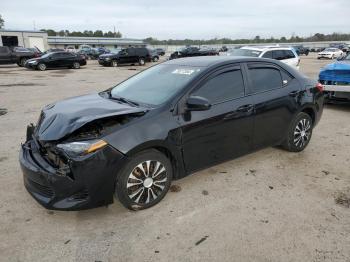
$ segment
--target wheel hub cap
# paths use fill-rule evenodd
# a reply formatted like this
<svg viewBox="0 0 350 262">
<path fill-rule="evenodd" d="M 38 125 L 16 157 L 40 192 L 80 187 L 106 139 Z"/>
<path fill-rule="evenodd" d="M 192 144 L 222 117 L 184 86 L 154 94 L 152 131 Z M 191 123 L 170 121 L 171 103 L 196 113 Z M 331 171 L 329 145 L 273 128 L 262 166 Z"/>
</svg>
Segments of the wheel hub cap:
<svg viewBox="0 0 350 262">
<path fill-rule="evenodd" d="M 151 187 L 153 183 L 153 179 L 151 178 L 146 178 L 143 183 L 144 187 L 149 188 Z"/>
<path fill-rule="evenodd" d="M 307 119 L 301 119 L 297 125 L 294 132 L 294 144 L 298 147 L 302 147 L 306 145 L 310 137 L 311 131 L 311 122 Z"/>
<path fill-rule="evenodd" d="M 161 162 L 153 160 L 147 160 L 137 165 L 129 175 L 126 187 L 127 187 L 128 193 L 129 198 L 134 202 L 138 204 L 147 204 L 152 202 L 160 196 L 165 188 L 167 183 L 167 172 L 164 165 Z"/>
</svg>

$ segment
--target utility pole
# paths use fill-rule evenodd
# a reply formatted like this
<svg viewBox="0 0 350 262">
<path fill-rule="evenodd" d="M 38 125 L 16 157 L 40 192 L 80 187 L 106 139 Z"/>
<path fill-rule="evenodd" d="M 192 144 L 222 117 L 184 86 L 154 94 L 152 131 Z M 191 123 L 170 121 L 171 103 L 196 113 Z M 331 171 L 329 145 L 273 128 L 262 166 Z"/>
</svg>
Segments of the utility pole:
<svg viewBox="0 0 350 262">
<path fill-rule="evenodd" d="M 116 37 L 116 33 L 115 26 L 114 27 L 114 39 Z"/>
</svg>

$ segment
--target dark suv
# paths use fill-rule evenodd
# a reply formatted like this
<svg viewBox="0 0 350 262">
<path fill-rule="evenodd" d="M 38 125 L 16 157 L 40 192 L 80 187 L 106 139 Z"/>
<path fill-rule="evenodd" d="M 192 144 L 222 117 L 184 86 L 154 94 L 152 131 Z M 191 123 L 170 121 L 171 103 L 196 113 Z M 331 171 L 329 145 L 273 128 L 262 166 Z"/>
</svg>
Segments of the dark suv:
<svg viewBox="0 0 350 262">
<path fill-rule="evenodd" d="M 12 49 L 6 46 L 0 46 L 0 64 L 13 64 L 17 63 L 18 66 L 24 66 L 27 60 L 35 57 L 35 53 L 25 48 L 17 47 L 15 47 Z"/>
<path fill-rule="evenodd" d="M 100 65 L 107 66 L 112 66 L 116 67 L 121 64 L 135 64 L 137 63 L 142 66 L 143 64 L 144 66 L 146 62 L 151 62 L 152 60 L 152 51 L 146 48 L 125 48 L 127 49 L 122 49 L 119 53 L 115 54 L 113 54 L 113 53 L 100 55 L 98 61 Z"/>
</svg>

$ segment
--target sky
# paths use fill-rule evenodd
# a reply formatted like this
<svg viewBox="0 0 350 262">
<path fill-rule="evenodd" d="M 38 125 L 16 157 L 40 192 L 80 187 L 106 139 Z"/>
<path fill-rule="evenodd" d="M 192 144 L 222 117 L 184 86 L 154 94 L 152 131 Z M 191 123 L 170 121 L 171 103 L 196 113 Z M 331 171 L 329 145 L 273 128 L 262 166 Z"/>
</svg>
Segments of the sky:
<svg viewBox="0 0 350 262">
<path fill-rule="evenodd" d="M 91 30 L 113 31 L 114 27 L 123 34 L 123 37 L 140 38 L 153 37 L 159 39 L 182 39 L 186 38 L 193 39 L 230 38 L 234 39 L 241 38 L 253 38 L 258 35 L 262 37 L 289 37 L 293 34 L 300 36 L 308 36 L 318 33 L 331 33 L 335 32 L 350 33 L 350 0 L 252 0 L 213 0 L 209 1 L 179 0 L 91 0 L 56 1 L 46 0 L 1 0 L 0 13 L 5 21 L 5 29 L 32 30 L 35 23 L 35 29 L 46 29 L 78 31 Z"/>
</svg>

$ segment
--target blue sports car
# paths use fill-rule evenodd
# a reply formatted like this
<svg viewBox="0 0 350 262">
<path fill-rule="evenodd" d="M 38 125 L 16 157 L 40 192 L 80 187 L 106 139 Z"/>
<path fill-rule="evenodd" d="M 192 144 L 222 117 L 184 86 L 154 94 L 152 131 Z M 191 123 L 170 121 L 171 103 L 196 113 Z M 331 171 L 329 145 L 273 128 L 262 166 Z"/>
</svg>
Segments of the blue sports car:
<svg viewBox="0 0 350 262">
<path fill-rule="evenodd" d="M 350 53 L 349 55 L 339 58 L 337 62 L 329 64 L 322 68 L 319 74 L 319 82 L 324 85 L 324 89 L 329 101 L 340 101 L 350 102 Z"/>
</svg>

